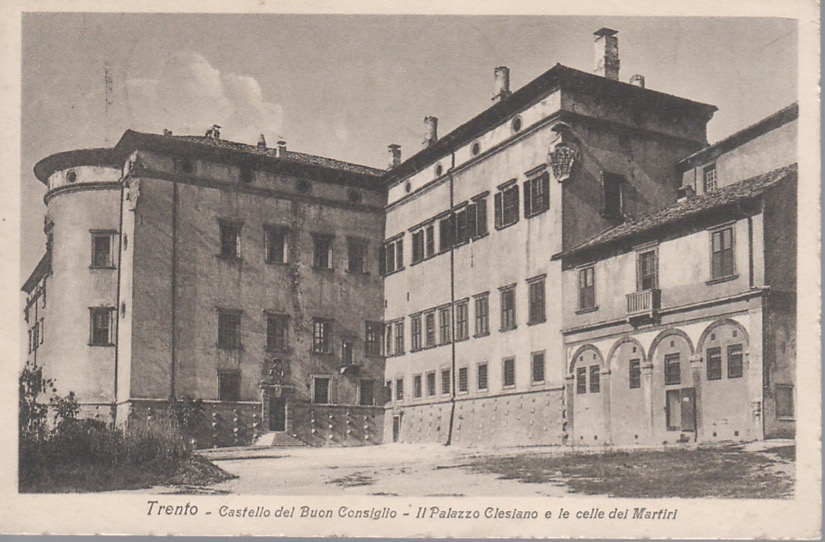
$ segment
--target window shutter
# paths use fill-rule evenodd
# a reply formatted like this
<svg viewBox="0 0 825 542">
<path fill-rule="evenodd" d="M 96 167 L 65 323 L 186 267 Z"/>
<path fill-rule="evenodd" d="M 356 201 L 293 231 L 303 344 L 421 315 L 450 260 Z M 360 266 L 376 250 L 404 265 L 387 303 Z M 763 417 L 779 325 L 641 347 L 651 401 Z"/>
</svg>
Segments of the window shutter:
<svg viewBox="0 0 825 542">
<path fill-rule="evenodd" d="M 495 226 L 497 228 L 501 228 L 503 223 L 502 210 L 502 192 L 495 193 L 494 202 Z"/>
<path fill-rule="evenodd" d="M 379 246 L 379 272 L 381 275 L 385 275 L 387 271 L 386 266 L 386 249 L 384 245 Z"/>
<path fill-rule="evenodd" d="M 475 204 L 467 206 L 467 230 L 468 236 L 471 240 L 477 236 L 477 208 Z"/>
<path fill-rule="evenodd" d="M 487 234 L 486 201 L 486 199 L 481 199 L 475 204 L 476 210 L 476 233 L 479 237 L 483 236 Z"/>
<path fill-rule="evenodd" d="M 531 216 L 532 212 L 531 207 L 532 185 L 532 181 L 528 181 L 524 183 L 524 216 L 527 217 Z"/>
<path fill-rule="evenodd" d="M 542 176 L 540 181 L 542 188 L 542 205 L 544 210 L 549 209 L 549 198 L 550 194 L 549 187 L 549 173 L 545 172 Z"/>
<path fill-rule="evenodd" d="M 396 243 L 397 252 L 395 269 L 399 269 L 403 267 L 403 239 L 399 239 Z"/>
</svg>

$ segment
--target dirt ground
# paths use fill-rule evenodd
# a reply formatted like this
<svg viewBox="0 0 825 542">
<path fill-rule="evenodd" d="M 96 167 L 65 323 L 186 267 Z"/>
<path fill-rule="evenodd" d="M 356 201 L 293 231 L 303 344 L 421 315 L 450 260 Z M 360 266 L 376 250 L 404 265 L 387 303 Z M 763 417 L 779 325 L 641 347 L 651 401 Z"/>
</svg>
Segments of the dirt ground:
<svg viewBox="0 0 825 542">
<path fill-rule="evenodd" d="M 777 442 L 749 445 L 722 445 L 687 448 L 592 451 L 572 452 L 568 449 L 549 447 L 512 448 L 470 448 L 446 447 L 436 444 L 415 445 L 395 444 L 358 448 L 272 448 L 208 450 L 203 455 L 236 478 L 207 487 L 180 486 L 154 488 L 157 493 L 201 493 L 257 495 L 389 495 L 412 496 L 528 496 L 604 495 L 619 497 L 683 497 L 774 498 L 791 497 L 793 492 L 794 460 L 793 441 Z"/>
</svg>

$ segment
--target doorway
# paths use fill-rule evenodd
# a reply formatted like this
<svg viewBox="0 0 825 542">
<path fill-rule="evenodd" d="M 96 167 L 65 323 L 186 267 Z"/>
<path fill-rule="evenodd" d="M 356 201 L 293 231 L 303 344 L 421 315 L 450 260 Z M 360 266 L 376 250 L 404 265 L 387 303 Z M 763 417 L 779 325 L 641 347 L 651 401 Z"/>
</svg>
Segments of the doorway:
<svg viewBox="0 0 825 542">
<path fill-rule="evenodd" d="M 270 396 L 269 403 L 269 430 L 272 431 L 281 432 L 286 431 L 286 401 L 281 397 Z"/>
<path fill-rule="evenodd" d="M 396 443 L 399 442 L 400 437 L 401 421 L 401 415 L 393 416 L 392 437 L 392 442 Z"/>
<path fill-rule="evenodd" d="M 691 387 L 690 388 L 672 389 L 666 391 L 666 400 L 667 430 L 672 431 L 696 432 L 696 418 L 695 389 Z"/>
</svg>

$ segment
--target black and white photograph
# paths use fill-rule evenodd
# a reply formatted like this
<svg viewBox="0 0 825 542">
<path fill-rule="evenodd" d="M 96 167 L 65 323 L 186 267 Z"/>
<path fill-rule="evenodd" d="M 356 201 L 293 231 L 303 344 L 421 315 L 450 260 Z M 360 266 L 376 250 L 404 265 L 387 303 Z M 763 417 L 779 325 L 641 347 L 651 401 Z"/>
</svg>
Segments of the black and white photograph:
<svg viewBox="0 0 825 542">
<path fill-rule="evenodd" d="M 430 537 L 591 537 L 816 538 L 821 537 L 818 6 L 801 1 L 746 10 L 672 9 L 643 2 L 619 12 L 507 12 L 505 6 L 457 4 L 431 9 L 309 10 L 252 3 L 176 12 L 164 6 L 63 11 L 54 3 L 7 14 L 9 86 L 20 90 L 2 109 L 8 138 L 17 142 L 2 154 L 12 197 L 4 205 L 5 268 L 4 485 L 11 505 L 0 514 L 0 532 L 11 534 L 151 534 Z"/>
</svg>

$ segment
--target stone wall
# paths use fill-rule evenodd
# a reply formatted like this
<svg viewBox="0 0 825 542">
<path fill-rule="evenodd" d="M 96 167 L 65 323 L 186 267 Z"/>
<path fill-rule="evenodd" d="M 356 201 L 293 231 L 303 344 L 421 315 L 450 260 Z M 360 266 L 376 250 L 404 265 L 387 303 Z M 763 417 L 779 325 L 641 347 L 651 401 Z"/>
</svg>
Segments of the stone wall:
<svg viewBox="0 0 825 542">
<path fill-rule="evenodd" d="M 296 403 L 289 406 L 288 414 L 292 420 L 292 432 L 297 439 L 311 446 L 360 446 L 381 444 L 383 440 L 382 434 L 384 414 L 383 407 L 347 405 L 325 405 Z"/>
</svg>

